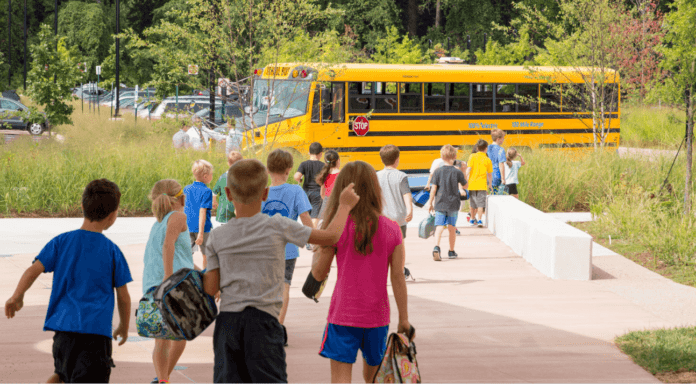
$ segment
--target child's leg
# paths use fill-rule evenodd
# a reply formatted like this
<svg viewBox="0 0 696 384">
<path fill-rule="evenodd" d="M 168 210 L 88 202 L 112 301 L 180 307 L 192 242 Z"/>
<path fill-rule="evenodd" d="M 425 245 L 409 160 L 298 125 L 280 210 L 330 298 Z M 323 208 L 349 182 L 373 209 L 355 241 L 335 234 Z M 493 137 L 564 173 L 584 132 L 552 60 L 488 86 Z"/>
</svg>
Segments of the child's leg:
<svg viewBox="0 0 696 384">
<path fill-rule="evenodd" d="M 477 207 L 477 217 L 480 222 L 482 220 L 484 208 L 483 207 L 479 207 L 478 209 Z"/>
<path fill-rule="evenodd" d="M 435 232 L 435 234 L 436 246 L 440 247 L 439 246 L 440 242 L 443 231 L 444 233 L 445 226 L 437 226 Z"/>
<path fill-rule="evenodd" d="M 165 380 L 169 382 L 169 358 L 171 347 L 171 340 L 159 339 L 155 339 L 155 346 L 153 352 L 153 363 L 156 373 L 156 375 L 159 381 Z"/>
<path fill-rule="evenodd" d="M 279 321 L 281 325 L 284 324 L 285 317 L 287 312 L 289 301 L 289 291 L 290 285 L 286 283 L 284 283 L 283 300 L 283 304 L 280 313 L 279 317 Z"/>
<path fill-rule="evenodd" d="M 449 234 L 449 250 L 454 252 L 454 248 L 456 240 L 456 228 L 453 224 L 448 226 Z"/>
<path fill-rule="evenodd" d="M 168 366 L 167 377 L 169 378 L 175 367 L 178 361 L 182 355 L 186 346 L 186 340 L 180 340 L 176 341 L 171 341 L 169 352 L 168 361 Z"/>
<path fill-rule="evenodd" d="M 341 362 L 334 360 L 330 360 L 331 364 L 331 383 L 350 383 L 352 380 L 352 370 L 353 364 Z"/>
<path fill-rule="evenodd" d="M 57 373 L 54 373 L 48 378 L 46 382 L 49 383 L 63 383 L 63 381 L 62 381 Z"/>
<path fill-rule="evenodd" d="M 363 377 L 366 383 L 369 383 L 373 382 L 373 379 L 379 368 L 379 365 L 373 366 L 369 365 L 365 359 L 363 357 Z"/>
</svg>

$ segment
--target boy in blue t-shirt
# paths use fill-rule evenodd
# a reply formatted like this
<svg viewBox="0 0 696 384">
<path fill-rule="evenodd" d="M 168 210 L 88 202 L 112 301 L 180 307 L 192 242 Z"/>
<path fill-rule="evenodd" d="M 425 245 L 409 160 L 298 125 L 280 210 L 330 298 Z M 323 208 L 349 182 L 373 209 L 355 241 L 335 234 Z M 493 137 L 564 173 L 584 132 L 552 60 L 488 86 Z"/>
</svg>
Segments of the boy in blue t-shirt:
<svg viewBox="0 0 696 384">
<path fill-rule="evenodd" d="M 502 146 L 505 138 L 505 132 L 500 129 L 495 129 L 491 130 L 492 144 L 488 147 L 487 154 L 492 163 L 493 169 L 493 173 L 491 185 L 492 187 L 492 194 L 499 194 L 502 183 L 504 189 L 504 182 L 506 178 L 504 164 L 507 160 L 505 151 Z"/>
<path fill-rule="evenodd" d="M 213 207 L 213 195 L 212 190 L 206 186 L 212 181 L 213 175 L 213 168 L 212 164 L 205 160 L 200 159 L 195 161 L 192 167 L 192 172 L 196 181 L 192 184 L 186 186 L 183 190 L 186 197 L 184 211 L 187 217 L 187 224 L 190 236 L 192 249 L 195 253 L 195 245 L 200 246 L 203 262 L 203 269 L 207 268 L 207 262 L 205 251 L 208 236 L 212 228 L 211 215 L 211 211 Z"/>
<path fill-rule="evenodd" d="M 294 163 L 292 155 L 288 152 L 277 148 L 267 156 L 267 166 L 271 179 L 268 197 L 262 205 L 261 212 L 271 216 L 278 214 L 297 222 L 298 216 L 305 226 L 314 228 L 309 212 L 313 208 L 303 189 L 299 185 L 287 184 L 287 180 Z M 285 249 L 285 275 L 283 297 L 283 304 L 279 317 L 279 323 L 283 325 L 285 344 L 287 346 L 287 332 L 283 324 L 289 302 L 289 289 L 299 253 L 298 246 L 288 242 Z"/>
<path fill-rule="evenodd" d="M 115 223 L 121 194 L 117 185 L 109 180 L 103 179 L 89 182 L 82 195 L 84 220 L 80 229 L 56 236 L 42 250 L 22 276 L 14 293 L 5 305 L 5 315 L 11 319 L 23 306 L 24 295 L 41 273 L 53 272 L 53 284 L 43 331 L 54 331 L 53 355 L 55 370 L 47 382 L 109 382 L 111 370 L 112 340 L 120 336 L 119 346 L 124 344 L 128 337 L 130 309 L 131 301 L 126 284 L 132 281 L 128 265 L 119 247 L 101 233 Z M 114 287 L 116 292 L 120 323 L 112 335 L 112 323 L 114 307 Z"/>
</svg>

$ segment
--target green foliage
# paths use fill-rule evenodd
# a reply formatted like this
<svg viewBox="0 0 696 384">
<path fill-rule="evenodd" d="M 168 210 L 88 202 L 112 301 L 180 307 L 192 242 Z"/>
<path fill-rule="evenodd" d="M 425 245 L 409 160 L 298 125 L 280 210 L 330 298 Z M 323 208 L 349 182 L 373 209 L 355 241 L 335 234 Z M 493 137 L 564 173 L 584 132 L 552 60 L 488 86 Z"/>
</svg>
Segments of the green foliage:
<svg viewBox="0 0 696 384">
<path fill-rule="evenodd" d="M 696 327 L 665 329 L 631 332 L 615 339 L 615 344 L 637 364 L 653 374 L 668 372 L 696 371 L 696 345 L 693 341 L 696 337 Z"/>
<path fill-rule="evenodd" d="M 696 29 L 693 25 L 693 21 L 696 17 L 696 3 L 686 0 L 676 0 L 672 5 L 672 11 L 664 17 L 667 31 L 664 44 L 661 50 L 663 58 L 660 66 L 671 74 L 666 78 L 659 94 L 663 100 L 667 100 L 681 106 L 684 101 L 684 94 L 686 89 L 693 89 L 696 84 L 696 44 Z M 696 92 L 691 91 L 692 100 L 690 104 L 693 105 L 696 101 Z"/>
<path fill-rule="evenodd" d="M 317 28 L 323 31 L 327 28 L 337 30 L 341 33 L 354 36 L 356 47 L 368 50 L 374 49 L 378 40 L 384 37 L 384 32 L 394 27 L 402 31 L 403 24 L 401 19 L 402 13 L 394 0 L 317 0 L 316 3 L 324 10 L 338 9 L 344 11 L 334 17 L 321 20 L 326 28 Z"/>
<path fill-rule="evenodd" d="M 109 47 L 113 45 L 111 24 L 104 11 L 104 6 L 100 3 L 85 3 L 81 1 L 69 1 L 61 7 L 58 17 L 59 34 L 66 37 L 66 45 L 72 47 L 76 47 L 88 64 L 88 74 L 94 74 L 94 66 L 99 65 L 106 56 L 109 51 Z"/>
<path fill-rule="evenodd" d="M 538 49 L 532 44 L 529 27 L 525 25 L 520 31 L 519 40 L 503 45 L 496 41 L 490 40 L 487 45 L 485 53 L 482 49 L 476 50 L 477 64 L 486 65 L 535 65 L 533 58 Z"/>
<path fill-rule="evenodd" d="M 622 108 L 621 123 L 621 140 L 622 146 L 631 147 L 641 147 L 660 148 L 676 150 L 684 136 L 684 123 L 683 115 L 677 109 L 668 107 L 659 108 L 657 107 L 650 107 L 628 106 L 624 105 Z"/>
<path fill-rule="evenodd" d="M 28 74 L 28 94 L 35 104 L 42 106 L 50 124 L 54 126 L 71 123 L 71 115 L 75 107 L 68 103 L 72 98 L 72 88 L 79 80 L 82 75 L 78 68 L 80 60 L 77 51 L 66 48 L 66 42 L 64 37 L 59 38 L 54 35 L 50 27 L 44 24 L 38 34 L 39 42 L 31 47 L 31 52 L 34 59 Z"/>
<path fill-rule="evenodd" d="M 375 45 L 375 51 L 371 58 L 375 63 L 392 64 L 420 64 L 428 61 L 428 58 L 420 46 L 406 35 L 400 36 L 396 27 L 389 27 L 385 37 L 378 39 Z"/>
<path fill-rule="evenodd" d="M 308 33 L 303 31 L 298 32 L 293 38 L 284 38 L 277 47 L 273 46 L 267 46 L 262 49 L 258 63 L 261 67 L 269 64 L 289 62 L 314 63 L 344 63 L 353 61 L 358 52 L 351 44 L 345 36 L 339 35 L 337 31 L 330 30 L 318 33 L 312 36 Z"/>
</svg>

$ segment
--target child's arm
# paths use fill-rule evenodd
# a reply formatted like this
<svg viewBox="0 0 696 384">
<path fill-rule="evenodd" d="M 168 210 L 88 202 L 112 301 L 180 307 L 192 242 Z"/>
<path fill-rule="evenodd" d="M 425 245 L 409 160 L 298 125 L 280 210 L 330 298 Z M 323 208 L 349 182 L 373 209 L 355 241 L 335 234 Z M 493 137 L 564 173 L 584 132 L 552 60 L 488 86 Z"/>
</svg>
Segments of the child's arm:
<svg viewBox="0 0 696 384">
<path fill-rule="evenodd" d="M 314 228 L 309 212 L 305 212 L 299 215 L 300 219 L 304 226 L 311 227 L 309 228 Z"/>
<path fill-rule="evenodd" d="M 127 285 L 123 285 L 123 286 L 116 288 L 118 312 L 120 321 L 119 325 L 113 334 L 113 339 L 116 340 L 118 335 L 122 338 L 118 345 L 123 345 L 126 341 L 128 337 L 129 323 L 129 317 L 131 309 L 131 299 L 128 290 Z"/>
<path fill-rule="evenodd" d="M 33 284 L 40 274 L 46 270 L 43 265 L 39 260 L 35 260 L 33 264 L 25 271 L 21 278 L 13 295 L 5 304 L 5 313 L 8 319 L 13 318 L 16 312 L 20 310 L 23 306 L 23 299 L 26 292 Z"/>
<path fill-rule="evenodd" d="M 435 194 L 436 196 L 437 189 L 437 185 L 432 185 L 430 193 L 430 197 L 425 207 L 428 212 L 430 212 L 434 211 L 434 205 L 433 205 Z"/>
<path fill-rule="evenodd" d="M 295 181 L 299 184 L 302 182 L 302 178 L 303 174 L 300 172 L 296 172 L 293 177 Z"/>
<path fill-rule="evenodd" d="M 199 229 L 197 238 L 195 242 L 195 244 L 200 245 L 202 245 L 203 241 L 204 231 L 207 213 L 207 208 L 200 208 L 199 213 Z"/>
<path fill-rule="evenodd" d="M 325 199 L 326 195 L 326 188 L 324 184 L 322 184 L 320 192 L 320 197 L 321 195 L 322 200 Z"/>
<path fill-rule="evenodd" d="M 332 264 L 335 253 L 335 248 L 330 246 L 328 247 L 319 247 L 317 251 L 314 252 L 313 258 L 312 273 L 314 277 L 318 281 L 324 281 L 327 277 L 329 273 L 331 264 Z"/>
<path fill-rule="evenodd" d="M 212 205 L 213 209 L 217 209 L 218 205 L 218 195 L 214 194 L 213 197 L 213 201 Z"/>
<path fill-rule="evenodd" d="M 173 261 L 175 249 L 175 243 L 180 234 L 187 230 L 186 215 L 179 212 L 175 212 L 171 216 L 168 222 L 164 242 L 162 249 L 162 256 L 164 271 L 164 281 L 173 274 Z"/>
<path fill-rule="evenodd" d="M 522 154 L 518 154 L 519 157 L 521 162 L 521 166 L 524 166 L 526 163 L 521 155 Z"/>
<path fill-rule="evenodd" d="M 339 199 L 339 207 L 333 219 L 325 230 L 317 229 L 312 229 L 308 242 L 312 244 L 323 245 L 332 245 L 338 242 L 342 233 L 349 214 L 353 207 L 356 205 L 360 198 L 353 189 L 354 183 L 350 183 L 341 193 Z"/>
<path fill-rule="evenodd" d="M 397 245 L 391 255 L 390 270 L 390 277 L 395 300 L 398 308 L 399 318 L 398 328 L 397 332 L 402 333 L 406 333 L 410 330 L 411 326 L 408 320 L 407 297 L 407 289 L 404 277 L 405 251 L 403 243 Z"/>
<path fill-rule="evenodd" d="M 220 275 L 219 268 L 214 269 L 206 271 L 203 278 L 204 291 L 211 296 L 215 296 L 219 292 L 220 288 Z"/>
<path fill-rule="evenodd" d="M 410 222 L 412 220 L 413 216 L 413 211 L 412 196 L 410 192 L 403 195 L 404 202 L 407 208 L 407 211 L 406 222 Z"/>
<path fill-rule="evenodd" d="M 487 180 L 488 188 L 491 189 L 492 187 L 492 173 L 487 173 Z"/>
</svg>

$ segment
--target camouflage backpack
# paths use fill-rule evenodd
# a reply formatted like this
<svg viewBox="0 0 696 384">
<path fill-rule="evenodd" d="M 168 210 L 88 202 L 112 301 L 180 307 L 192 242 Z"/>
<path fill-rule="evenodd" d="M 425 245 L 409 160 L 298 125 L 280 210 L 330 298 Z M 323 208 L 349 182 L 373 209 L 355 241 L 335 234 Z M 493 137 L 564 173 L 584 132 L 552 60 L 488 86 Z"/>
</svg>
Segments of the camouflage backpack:
<svg viewBox="0 0 696 384">
<path fill-rule="evenodd" d="M 203 286 L 203 275 L 200 271 L 184 268 L 175 272 L 154 291 L 154 300 L 160 310 L 163 321 L 168 325 L 172 332 L 181 340 L 192 340 L 203 332 L 215 319 L 217 315 L 217 308 L 213 297 L 205 293 Z"/>
</svg>

